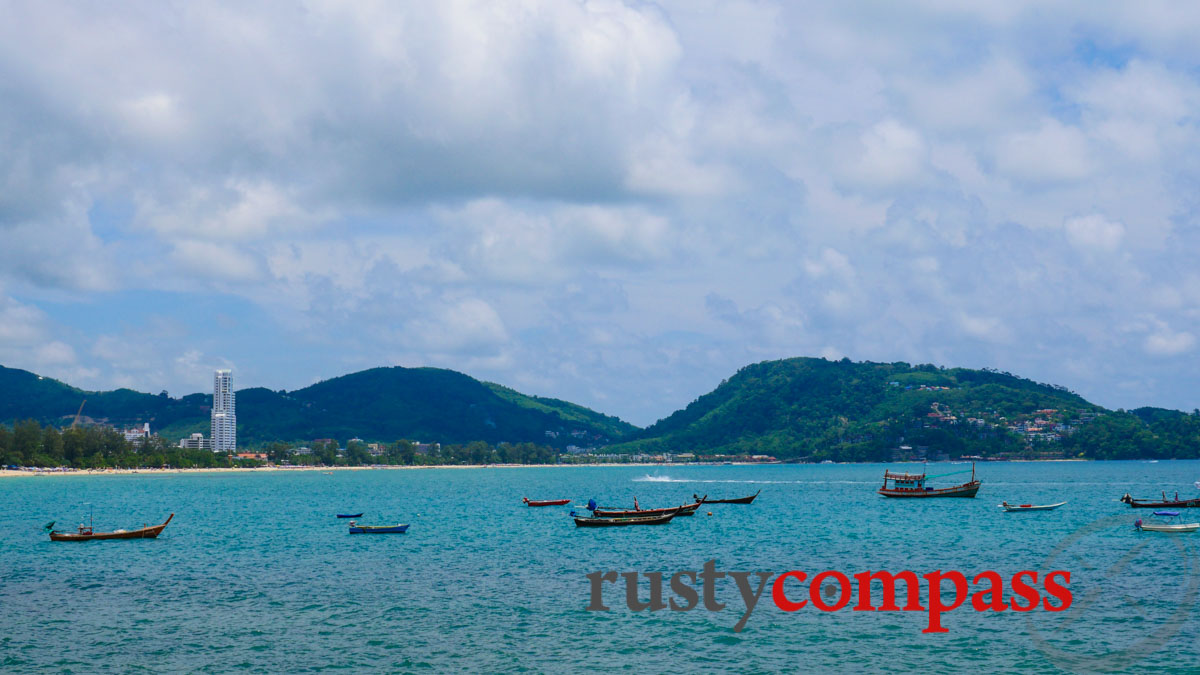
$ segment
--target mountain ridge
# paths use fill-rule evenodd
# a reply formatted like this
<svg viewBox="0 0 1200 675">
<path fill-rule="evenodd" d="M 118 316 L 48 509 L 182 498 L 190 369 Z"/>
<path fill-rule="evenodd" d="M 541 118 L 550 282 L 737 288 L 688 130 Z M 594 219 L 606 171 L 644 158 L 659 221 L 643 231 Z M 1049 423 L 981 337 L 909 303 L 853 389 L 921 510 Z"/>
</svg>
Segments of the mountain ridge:
<svg viewBox="0 0 1200 675">
<path fill-rule="evenodd" d="M 885 461 L 906 456 L 1057 457 L 1116 459 L 1200 457 L 1200 413 L 1148 407 L 1112 412 L 1060 386 L 1040 383 L 996 370 L 797 357 L 749 364 L 683 408 L 642 429 L 616 418 L 563 400 L 533 396 L 448 369 L 380 367 L 339 376 L 290 392 L 255 387 L 238 391 L 239 445 L 252 446 L 274 441 L 363 438 L 368 441 L 535 443 L 564 450 L 568 445 L 605 448 L 614 453 L 765 454 L 785 460 Z M 151 422 L 153 430 L 171 439 L 208 431 L 211 394 L 190 394 L 177 399 L 125 389 L 91 393 L 26 371 L 0 366 L 0 424 L 27 418 L 66 426 L 85 397 L 85 417 L 123 425 Z"/>
<path fill-rule="evenodd" d="M 456 371 L 434 368 L 404 368 L 399 366 L 374 368 L 331 378 L 291 392 L 254 387 L 236 391 L 239 443 L 249 445 L 278 440 L 299 441 L 325 437 L 345 440 L 353 436 L 385 443 L 403 438 L 433 442 L 535 442 L 560 448 L 570 442 L 581 444 L 612 441 L 633 431 L 635 426 L 569 402 L 543 397 L 531 397 L 501 385 L 479 381 Z M 82 402 L 84 417 L 119 425 L 151 423 L 153 431 L 172 437 L 183 437 L 197 430 L 207 435 L 212 396 L 198 393 L 176 398 L 121 389 L 109 391 L 87 391 L 27 371 L 0 366 L 0 424 L 27 418 L 60 426 L 70 423 Z"/>
</svg>

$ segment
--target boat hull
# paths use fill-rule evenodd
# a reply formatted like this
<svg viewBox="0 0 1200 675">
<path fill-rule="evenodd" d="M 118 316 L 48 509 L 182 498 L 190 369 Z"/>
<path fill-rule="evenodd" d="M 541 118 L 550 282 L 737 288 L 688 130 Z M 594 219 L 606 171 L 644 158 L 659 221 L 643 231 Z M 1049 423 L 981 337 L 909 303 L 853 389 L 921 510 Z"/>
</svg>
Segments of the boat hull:
<svg viewBox="0 0 1200 675">
<path fill-rule="evenodd" d="M 591 517 L 575 517 L 574 520 L 577 527 L 614 527 L 640 525 L 660 525 L 668 523 L 678 514 L 673 512 L 664 515 L 645 517 L 617 518 Z"/>
<path fill-rule="evenodd" d="M 571 501 L 570 499 L 552 500 L 531 500 L 525 499 L 524 502 L 528 507 L 536 507 L 557 506 L 569 504 Z"/>
<path fill-rule="evenodd" d="M 361 526 L 353 525 L 349 527 L 349 534 L 378 534 L 401 533 L 405 533 L 410 526 L 408 523 L 403 525 L 389 526 Z"/>
<path fill-rule="evenodd" d="M 1193 532 L 1200 528 L 1200 523 L 1194 523 L 1174 525 L 1168 524 L 1150 524 L 1141 524 L 1138 529 L 1145 531 L 1163 532 L 1170 533 L 1176 533 Z"/>
<path fill-rule="evenodd" d="M 337 514 L 336 517 L 339 518 L 358 518 L 364 516 L 363 512 L 358 514 Z"/>
<path fill-rule="evenodd" d="M 981 481 L 972 481 L 972 482 L 952 487 L 936 489 L 926 488 L 882 488 L 878 490 L 878 494 L 892 498 L 974 498 L 981 485 Z"/>
<path fill-rule="evenodd" d="M 1133 508 L 1200 508 L 1200 499 L 1194 499 L 1175 501 L 1162 501 L 1154 502 L 1131 499 L 1125 502 Z"/>
<path fill-rule="evenodd" d="M 629 510 L 596 509 L 592 511 L 594 517 L 599 518 L 632 518 L 660 516 L 678 511 L 673 515 L 686 516 L 694 515 L 695 511 L 699 508 L 700 502 L 680 507 L 674 507 L 657 509 Z"/>
<path fill-rule="evenodd" d="M 754 500 L 761 492 L 760 490 L 753 495 L 745 497 L 732 499 L 701 499 L 699 503 L 704 504 L 751 504 Z"/>
<path fill-rule="evenodd" d="M 159 525 L 128 531 L 120 531 L 84 534 L 65 532 L 50 532 L 50 541 L 81 541 L 156 538 L 173 518 L 173 512 L 165 522 Z"/>
<path fill-rule="evenodd" d="M 998 506 L 1008 512 L 1042 511 L 1056 509 L 1066 504 L 1067 502 L 1047 505 L 1008 505 L 1002 504 Z"/>
</svg>

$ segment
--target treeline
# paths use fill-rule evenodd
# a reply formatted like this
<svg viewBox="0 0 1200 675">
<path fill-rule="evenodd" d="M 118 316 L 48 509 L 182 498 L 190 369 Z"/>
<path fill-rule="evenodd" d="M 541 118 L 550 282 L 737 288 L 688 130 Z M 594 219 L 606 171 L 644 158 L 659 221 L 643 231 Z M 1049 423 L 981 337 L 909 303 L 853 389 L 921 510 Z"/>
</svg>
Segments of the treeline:
<svg viewBox="0 0 1200 675">
<path fill-rule="evenodd" d="M 1102 410 L 1067 390 L 997 372 L 941 368 L 927 364 L 853 362 L 798 358 L 752 364 L 742 369 L 730 379 L 681 410 L 638 433 L 637 438 L 612 449 L 621 452 L 681 452 L 741 454 L 768 454 L 785 460 L 820 461 L 889 461 L 899 445 L 927 448 L 932 454 L 1017 456 L 1027 451 L 1022 437 L 990 424 L 987 429 L 963 423 L 940 428 L 926 423 L 936 404 L 961 415 L 986 411 L 991 420 L 1014 419 L 1040 409 L 1095 411 Z"/>
<path fill-rule="evenodd" d="M 190 450 L 171 445 L 165 439 L 155 436 L 136 446 L 113 428 L 93 426 L 68 428 L 61 431 L 53 426 L 41 426 L 37 421 L 25 420 L 10 427 L 0 424 L 0 466 L 70 467 L 84 469 L 153 467 L 198 468 L 234 467 L 248 465 L 224 454 L 217 454 L 207 450 Z"/>
<path fill-rule="evenodd" d="M 134 444 L 113 428 L 96 426 L 76 427 L 60 430 L 52 426 L 43 426 L 33 420 L 25 420 L 10 427 L 0 424 L 0 466 L 37 467 L 67 467 L 87 469 L 154 467 L 193 468 L 244 467 L 262 465 L 261 461 L 237 458 L 207 450 L 182 449 L 158 435 Z M 554 464 L 558 456 L 554 448 L 530 443 L 503 443 L 493 446 L 481 441 L 464 444 L 443 444 L 439 446 L 419 446 L 404 439 L 387 445 L 382 456 L 371 455 L 365 443 L 351 441 L 341 453 L 337 443 L 321 443 L 314 446 L 311 454 L 295 454 L 293 444 L 276 442 L 248 450 L 265 453 L 270 462 L 327 466 L 404 465 Z"/>
<path fill-rule="evenodd" d="M 1100 417 L 1080 428 L 1062 442 L 1064 451 L 1076 455 L 1097 459 L 1200 459 L 1200 410 L 1187 413 L 1157 409 L 1141 409 L 1131 412 L 1120 410 Z"/>
<path fill-rule="evenodd" d="M 286 462 L 297 465 L 346 466 L 381 465 L 426 466 L 439 465 L 524 464 L 555 464 L 558 454 L 552 447 L 529 443 L 501 443 L 494 446 L 482 441 L 476 441 L 465 444 L 443 444 L 423 447 L 407 440 L 400 440 L 383 446 L 381 455 L 372 455 L 365 443 L 354 441 L 347 443 L 341 454 L 337 443 L 316 443 L 311 449 L 311 454 L 296 454 L 293 445 L 280 442 L 268 443 L 263 450 L 271 462 Z"/>
</svg>

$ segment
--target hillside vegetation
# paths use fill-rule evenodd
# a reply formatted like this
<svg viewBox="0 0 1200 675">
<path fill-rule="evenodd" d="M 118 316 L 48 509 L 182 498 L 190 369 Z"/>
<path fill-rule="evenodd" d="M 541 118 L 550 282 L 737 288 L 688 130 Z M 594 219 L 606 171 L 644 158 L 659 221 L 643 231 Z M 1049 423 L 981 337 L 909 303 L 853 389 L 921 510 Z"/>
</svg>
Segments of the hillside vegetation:
<svg viewBox="0 0 1200 675">
<path fill-rule="evenodd" d="M 401 439 L 449 443 L 485 442 L 536 443 L 553 446 L 604 444 L 621 438 L 637 429 L 628 423 L 564 401 L 530 396 L 447 369 L 394 367 L 373 369 L 334 378 L 291 392 L 252 388 L 236 392 L 239 444 L 248 446 L 275 441 L 303 441 L 319 438 L 346 440 L 355 436 L 370 442 L 389 442 Z M 108 392 L 88 392 L 21 370 L 0 367 L 0 424 L 26 420 L 67 427 L 85 398 L 83 420 L 122 426 L 151 422 L 152 430 L 174 440 L 198 431 L 208 436 L 211 394 L 192 394 L 176 400 L 165 393 L 154 395 L 124 389 Z"/>
<path fill-rule="evenodd" d="M 562 450 L 568 445 L 604 447 L 611 453 L 763 454 L 786 460 L 886 461 L 898 457 L 1075 457 L 1111 459 L 1200 457 L 1200 413 L 1148 408 L 1108 411 L 1059 386 L 1042 384 L 1004 372 L 918 365 L 797 358 L 751 364 L 684 408 L 641 431 L 620 420 L 565 401 L 530 396 L 450 370 L 427 368 L 377 368 L 327 380 L 292 392 L 254 388 L 237 391 L 239 445 L 250 447 L 322 438 L 391 443 L 402 439 L 432 443 L 536 444 Z M 150 422 L 153 429 L 172 441 L 197 431 L 208 434 L 211 395 L 193 394 L 180 399 L 131 391 L 88 392 L 24 371 L 0 367 L 0 425 L 27 419 L 59 427 L 69 426 L 85 397 L 84 421 L 122 426 Z M 528 449 L 516 461 L 529 457 L 547 458 Z M 462 456 L 482 456 L 478 445 Z"/>
<path fill-rule="evenodd" d="M 1150 457 L 1196 457 L 1200 450 L 1200 415 L 1144 408 L 1141 415 L 1108 411 L 1059 386 L 1041 384 L 1003 372 L 904 364 L 838 361 L 813 358 L 796 358 L 748 365 L 690 405 L 647 428 L 612 450 L 631 452 L 690 452 L 702 454 L 764 454 L 786 459 L 857 461 L 887 461 L 901 448 L 928 455 L 1035 456 L 1050 454 L 1103 458 Z"/>
</svg>

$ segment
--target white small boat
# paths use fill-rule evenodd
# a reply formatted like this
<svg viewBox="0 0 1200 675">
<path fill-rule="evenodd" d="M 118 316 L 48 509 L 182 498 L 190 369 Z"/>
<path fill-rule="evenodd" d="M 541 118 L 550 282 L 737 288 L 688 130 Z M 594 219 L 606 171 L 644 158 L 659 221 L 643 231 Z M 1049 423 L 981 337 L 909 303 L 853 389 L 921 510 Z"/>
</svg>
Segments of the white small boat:
<svg viewBox="0 0 1200 675">
<path fill-rule="evenodd" d="M 1068 502 L 1063 502 L 1046 505 L 1023 504 L 1017 505 L 1004 502 L 997 506 L 1008 512 L 1029 511 L 1039 511 L 1055 509 L 1064 505 Z"/>
<path fill-rule="evenodd" d="M 1135 520 L 1135 529 L 1142 531 L 1147 531 L 1173 533 L 1193 532 L 1200 528 L 1200 523 L 1187 523 L 1179 522 L 1180 513 L 1175 511 L 1155 511 L 1154 515 L 1166 518 L 1168 522 L 1154 523 L 1144 523 L 1141 519 Z M 1173 520 L 1177 522 L 1170 522 Z"/>
</svg>

